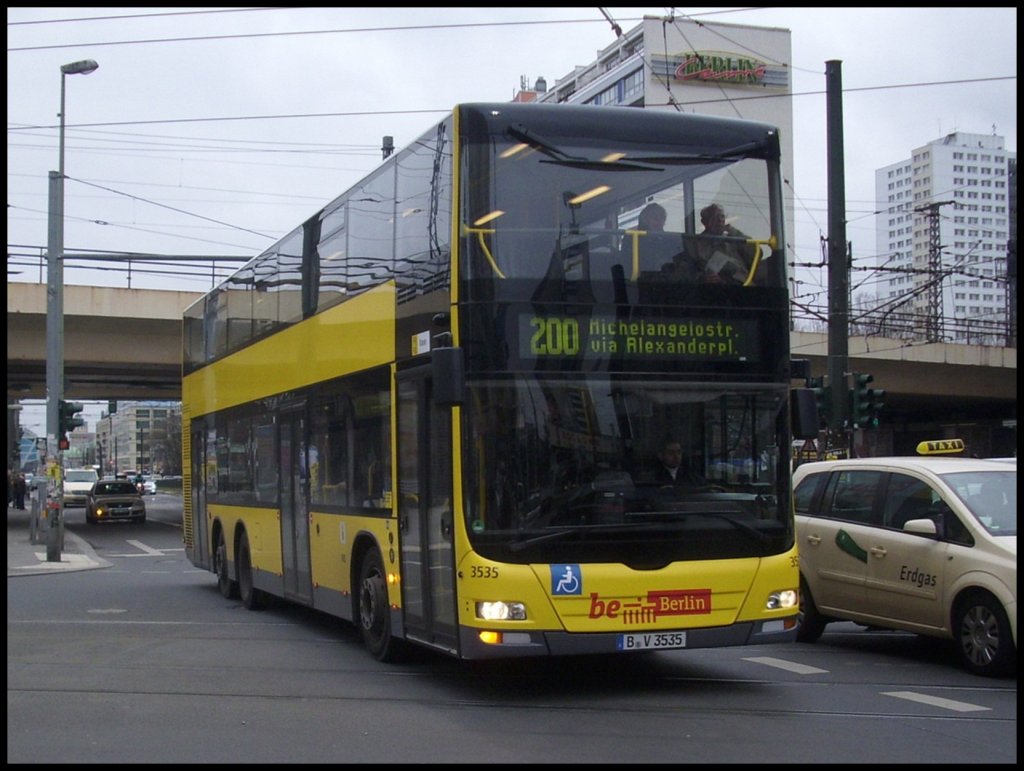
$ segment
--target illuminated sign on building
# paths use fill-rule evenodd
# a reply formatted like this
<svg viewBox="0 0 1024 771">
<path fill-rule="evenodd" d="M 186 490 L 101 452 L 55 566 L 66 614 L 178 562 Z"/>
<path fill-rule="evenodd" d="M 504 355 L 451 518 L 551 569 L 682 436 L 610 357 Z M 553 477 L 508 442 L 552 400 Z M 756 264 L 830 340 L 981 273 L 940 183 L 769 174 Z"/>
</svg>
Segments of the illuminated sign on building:
<svg viewBox="0 0 1024 771">
<path fill-rule="evenodd" d="M 784 87 L 788 86 L 788 72 L 785 67 L 744 56 L 718 51 L 688 51 L 667 57 L 652 56 L 651 66 L 656 76 L 660 76 L 681 82 Z"/>
<path fill-rule="evenodd" d="M 677 80 L 709 80 L 756 84 L 761 82 L 767 70 L 767 64 L 752 59 L 735 57 L 722 53 L 708 53 L 688 52 L 683 54 L 683 60 L 676 68 L 674 76 Z"/>
</svg>

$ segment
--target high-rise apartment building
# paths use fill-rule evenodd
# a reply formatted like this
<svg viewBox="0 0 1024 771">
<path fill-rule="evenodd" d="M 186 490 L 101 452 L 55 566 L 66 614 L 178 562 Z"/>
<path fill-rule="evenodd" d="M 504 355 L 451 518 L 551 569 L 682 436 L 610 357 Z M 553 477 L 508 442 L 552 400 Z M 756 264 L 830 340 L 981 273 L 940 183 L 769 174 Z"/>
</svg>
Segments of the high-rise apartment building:
<svg viewBox="0 0 1024 771">
<path fill-rule="evenodd" d="M 1005 150 L 1003 136 L 953 132 L 913 150 L 908 158 L 876 170 L 875 185 L 879 211 L 876 233 L 876 255 L 879 277 L 873 304 L 885 313 L 885 332 L 896 338 L 1006 346 L 1014 333 L 1015 272 L 1008 277 L 1008 259 L 1015 234 L 1016 203 L 1015 190 L 1016 153 Z"/>
</svg>

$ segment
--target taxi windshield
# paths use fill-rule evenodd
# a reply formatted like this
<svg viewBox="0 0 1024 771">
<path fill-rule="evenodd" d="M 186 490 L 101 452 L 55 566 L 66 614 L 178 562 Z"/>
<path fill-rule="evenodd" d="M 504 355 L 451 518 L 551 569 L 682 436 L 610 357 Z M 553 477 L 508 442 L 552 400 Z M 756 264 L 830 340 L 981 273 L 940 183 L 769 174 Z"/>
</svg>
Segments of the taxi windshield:
<svg viewBox="0 0 1024 771">
<path fill-rule="evenodd" d="M 1008 469 L 1004 471 L 980 471 L 953 473 L 943 475 L 944 479 L 961 499 L 981 525 L 994 535 L 1001 536 L 1017 536 L 1017 502 L 1016 469 Z"/>
</svg>

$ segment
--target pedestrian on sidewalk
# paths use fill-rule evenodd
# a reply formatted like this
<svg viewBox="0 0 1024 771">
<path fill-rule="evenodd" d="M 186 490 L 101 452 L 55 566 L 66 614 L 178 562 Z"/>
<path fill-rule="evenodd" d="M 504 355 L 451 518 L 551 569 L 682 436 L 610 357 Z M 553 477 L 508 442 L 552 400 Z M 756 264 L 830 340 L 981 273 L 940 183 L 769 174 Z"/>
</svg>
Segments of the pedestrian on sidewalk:
<svg viewBox="0 0 1024 771">
<path fill-rule="evenodd" d="M 27 490 L 27 484 L 24 474 L 19 472 L 16 477 L 14 483 L 13 491 L 15 508 L 19 510 L 25 510 L 25 498 Z"/>
</svg>

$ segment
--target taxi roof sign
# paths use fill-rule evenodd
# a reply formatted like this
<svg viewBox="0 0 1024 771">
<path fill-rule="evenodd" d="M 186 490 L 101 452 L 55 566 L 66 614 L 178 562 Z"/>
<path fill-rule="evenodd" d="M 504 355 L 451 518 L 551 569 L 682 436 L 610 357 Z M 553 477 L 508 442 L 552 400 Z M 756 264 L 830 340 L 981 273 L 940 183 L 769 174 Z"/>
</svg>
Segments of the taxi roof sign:
<svg viewBox="0 0 1024 771">
<path fill-rule="evenodd" d="M 963 439 L 951 439 L 927 441 L 923 441 L 918 444 L 916 450 L 918 454 L 923 455 L 950 454 L 959 453 L 965 451 L 965 445 Z"/>
</svg>

